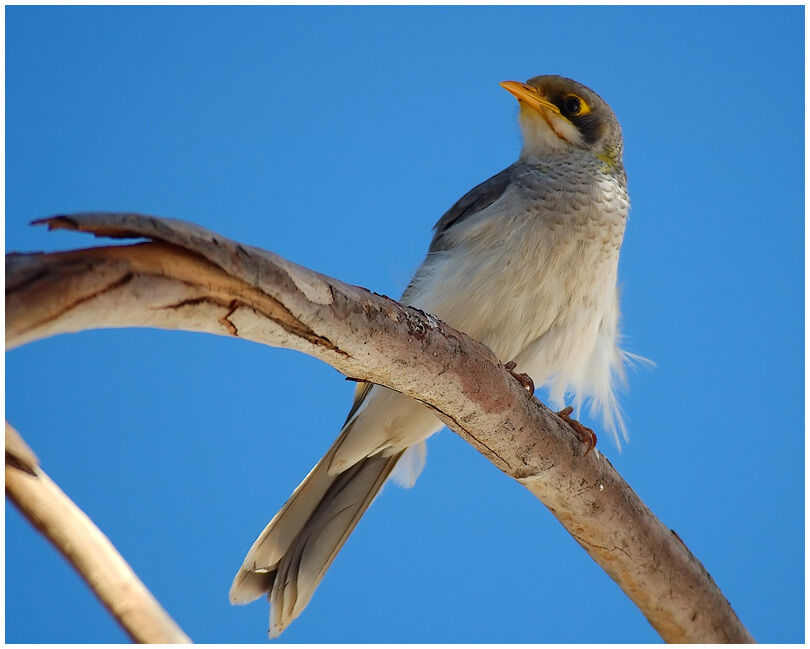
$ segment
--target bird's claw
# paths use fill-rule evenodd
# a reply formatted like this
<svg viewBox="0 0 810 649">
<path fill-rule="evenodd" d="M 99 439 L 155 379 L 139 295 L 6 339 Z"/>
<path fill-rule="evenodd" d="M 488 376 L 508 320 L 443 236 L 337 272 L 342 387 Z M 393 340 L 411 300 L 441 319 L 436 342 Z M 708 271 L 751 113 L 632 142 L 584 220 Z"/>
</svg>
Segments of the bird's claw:
<svg viewBox="0 0 810 649">
<path fill-rule="evenodd" d="M 515 372 L 514 370 L 517 365 L 515 361 L 510 361 L 503 366 L 521 385 L 525 389 L 529 395 L 533 395 L 535 390 L 534 382 L 528 374 Z"/>
<path fill-rule="evenodd" d="M 573 411 L 573 407 L 569 406 L 556 413 L 560 417 L 568 423 L 578 435 L 583 444 L 587 445 L 585 456 L 596 446 L 597 438 L 593 430 L 585 426 L 575 419 L 571 418 L 570 415 Z"/>
</svg>

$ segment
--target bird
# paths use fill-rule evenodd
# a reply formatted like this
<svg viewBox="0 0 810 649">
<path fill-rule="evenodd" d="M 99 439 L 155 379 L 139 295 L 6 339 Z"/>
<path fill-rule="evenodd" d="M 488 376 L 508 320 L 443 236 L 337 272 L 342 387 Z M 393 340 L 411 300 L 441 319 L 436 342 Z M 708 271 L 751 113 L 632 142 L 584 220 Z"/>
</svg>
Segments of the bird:
<svg viewBox="0 0 810 649">
<path fill-rule="evenodd" d="M 561 408 L 570 395 L 578 413 L 587 402 L 620 447 L 619 434 L 626 440 L 626 429 L 615 392 L 624 381 L 624 368 L 632 355 L 620 348 L 617 267 L 629 209 L 621 126 L 607 102 L 585 85 L 560 75 L 541 75 L 523 82 L 505 81 L 500 85 L 517 99 L 523 146 L 516 162 L 466 193 L 437 221 L 427 254 L 399 301 L 433 315 L 489 347 L 532 393 L 531 377 L 548 391 L 550 401 Z M 231 604 L 246 604 L 265 594 L 270 602 L 269 637 L 276 637 L 303 611 L 340 549 L 391 474 L 404 486 L 412 486 L 425 464 L 426 440 L 444 426 L 427 406 L 382 386 L 360 381 L 351 408 L 336 440 L 252 544 L 229 589 Z M 570 417 L 573 405 L 558 413 L 570 421 L 588 449 L 596 442 L 591 430 Z"/>
</svg>

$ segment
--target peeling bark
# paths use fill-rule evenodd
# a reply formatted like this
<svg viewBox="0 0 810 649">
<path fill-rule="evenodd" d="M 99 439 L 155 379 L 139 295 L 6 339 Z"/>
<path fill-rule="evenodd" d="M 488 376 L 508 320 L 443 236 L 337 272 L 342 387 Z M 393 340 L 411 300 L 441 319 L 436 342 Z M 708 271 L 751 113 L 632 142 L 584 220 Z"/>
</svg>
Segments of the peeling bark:
<svg viewBox="0 0 810 649">
<path fill-rule="evenodd" d="M 569 425 L 524 390 L 488 348 L 425 313 L 293 264 L 271 253 L 233 242 L 193 224 L 133 214 L 84 214 L 41 220 L 51 228 L 66 228 L 114 238 L 147 238 L 148 243 L 56 253 L 7 256 L 6 333 L 9 347 L 48 336 L 94 328 L 142 326 L 208 332 L 301 351 L 325 361 L 349 377 L 381 384 L 428 404 L 437 416 L 505 473 L 520 482 L 549 508 L 576 540 L 640 608 L 655 629 L 669 642 L 754 642 L 711 577 L 674 532 L 660 522 L 597 450 L 583 457 L 583 448 Z"/>
</svg>

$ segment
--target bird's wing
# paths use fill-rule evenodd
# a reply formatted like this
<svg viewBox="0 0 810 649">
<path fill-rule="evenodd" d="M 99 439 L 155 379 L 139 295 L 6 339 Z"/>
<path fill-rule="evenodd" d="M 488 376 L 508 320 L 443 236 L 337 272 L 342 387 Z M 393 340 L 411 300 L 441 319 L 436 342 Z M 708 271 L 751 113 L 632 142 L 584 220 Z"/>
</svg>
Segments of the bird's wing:
<svg viewBox="0 0 810 649">
<path fill-rule="evenodd" d="M 472 189 L 455 203 L 439 220 L 434 227 L 434 236 L 429 248 L 429 252 L 441 251 L 447 249 L 449 242 L 445 235 L 454 226 L 471 216 L 487 208 L 502 196 L 515 176 L 521 163 L 515 163 Z"/>
<path fill-rule="evenodd" d="M 530 170 L 527 164 L 519 161 L 483 182 L 465 194 L 442 216 L 434 226 L 434 236 L 429 247 L 426 259 L 417 270 L 400 299 L 403 304 L 410 305 L 419 287 L 434 270 L 432 261 L 442 256 L 455 245 L 466 226 L 475 221 L 474 217 L 486 211 L 504 196 L 513 184 L 520 184 L 522 177 Z"/>
</svg>

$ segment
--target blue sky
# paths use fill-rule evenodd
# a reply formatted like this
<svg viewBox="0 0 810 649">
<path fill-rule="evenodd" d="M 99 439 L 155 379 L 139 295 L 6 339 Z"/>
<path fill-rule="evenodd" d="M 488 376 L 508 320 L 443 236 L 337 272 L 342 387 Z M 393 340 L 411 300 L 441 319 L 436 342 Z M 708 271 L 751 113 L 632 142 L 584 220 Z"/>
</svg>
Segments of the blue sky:
<svg viewBox="0 0 810 649">
<path fill-rule="evenodd" d="M 30 228 L 29 220 L 54 213 L 95 209 L 143 211 L 192 221 L 347 281 L 396 297 L 424 256 L 434 222 L 465 191 L 513 162 L 520 148 L 515 102 L 497 83 L 547 73 L 567 75 L 589 85 L 610 103 L 623 125 L 632 204 L 619 271 L 626 348 L 654 360 L 658 367 L 632 372 L 623 402 L 632 441 L 620 455 L 605 434 L 599 446 L 642 498 L 694 550 L 759 642 L 804 641 L 803 203 L 804 141 L 803 7 L 241 8 L 6 8 L 6 250 L 52 250 L 93 244 L 91 238 Z M 231 579 L 253 539 L 336 436 L 354 388 L 331 368 L 300 354 L 212 336 L 145 330 L 93 331 L 36 342 L 6 355 L 6 415 L 37 451 L 46 470 L 105 531 L 168 611 L 199 642 L 264 642 L 267 603 L 234 608 L 226 600 Z M 446 429 L 430 441 L 427 468 L 412 491 L 388 486 L 353 534 L 305 612 L 281 638 L 289 642 L 655 642 L 659 638 L 636 608 L 531 495 Z M 6 505 L 6 640 L 10 642 L 116 642 L 125 637 L 63 560 Z"/>
</svg>

